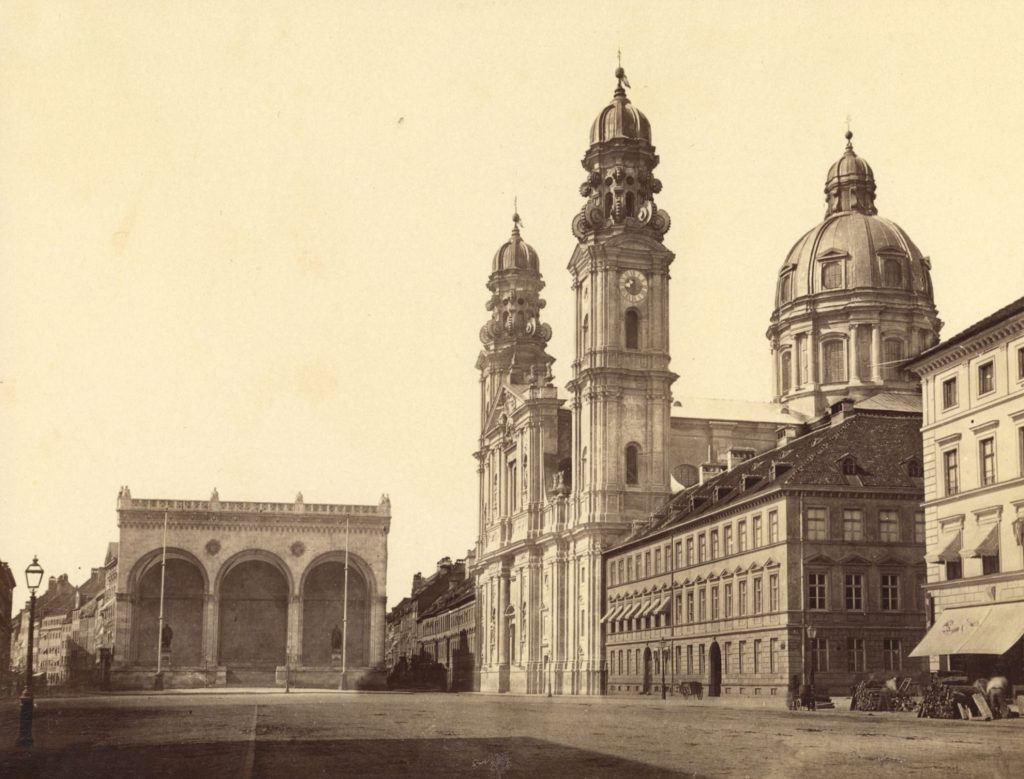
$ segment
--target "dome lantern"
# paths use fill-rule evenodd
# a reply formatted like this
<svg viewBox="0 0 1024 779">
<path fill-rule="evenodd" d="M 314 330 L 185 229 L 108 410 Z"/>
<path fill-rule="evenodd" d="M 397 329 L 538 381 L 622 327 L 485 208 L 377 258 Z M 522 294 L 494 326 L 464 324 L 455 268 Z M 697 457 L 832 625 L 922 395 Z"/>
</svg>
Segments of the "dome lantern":
<svg viewBox="0 0 1024 779">
<path fill-rule="evenodd" d="M 852 144 L 853 132 L 848 130 L 845 135 L 847 142 L 845 151 L 841 158 L 831 166 L 828 172 L 825 189 L 827 207 L 825 216 L 841 212 L 854 211 L 871 216 L 877 213 L 874 203 L 876 187 L 873 172 L 869 164 L 855 153 Z"/>
</svg>

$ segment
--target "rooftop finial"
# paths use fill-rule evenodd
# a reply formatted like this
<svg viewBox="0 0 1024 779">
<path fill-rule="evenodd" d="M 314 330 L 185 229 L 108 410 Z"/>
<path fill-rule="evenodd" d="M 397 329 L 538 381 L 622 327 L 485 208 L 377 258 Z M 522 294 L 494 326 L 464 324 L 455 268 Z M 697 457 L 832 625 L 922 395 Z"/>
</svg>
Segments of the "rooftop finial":
<svg viewBox="0 0 1024 779">
<path fill-rule="evenodd" d="M 518 213 L 517 196 L 514 196 L 514 213 L 512 218 L 513 224 L 513 236 L 519 236 L 519 229 L 522 224 L 522 221 Z"/>
<path fill-rule="evenodd" d="M 847 143 L 846 150 L 852 152 L 853 150 L 852 144 L 852 140 L 853 134 L 851 128 L 851 116 L 847 113 L 846 122 L 847 126 L 847 130 L 845 136 Z"/>
<path fill-rule="evenodd" d="M 632 88 L 621 64 L 621 48 L 618 51 L 618 66 L 615 72 L 615 76 L 618 81 L 617 87 L 615 91 L 615 96 L 625 96 L 625 88 Z"/>
</svg>

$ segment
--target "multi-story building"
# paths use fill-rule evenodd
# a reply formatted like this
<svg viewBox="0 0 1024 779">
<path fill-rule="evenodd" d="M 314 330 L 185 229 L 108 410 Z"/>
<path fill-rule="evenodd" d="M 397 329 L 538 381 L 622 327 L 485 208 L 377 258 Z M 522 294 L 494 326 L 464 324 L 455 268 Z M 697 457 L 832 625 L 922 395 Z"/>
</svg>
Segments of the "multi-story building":
<svg viewBox="0 0 1024 779">
<path fill-rule="evenodd" d="M 66 637 L 65 622 L 74 608 L 76 588 L 70 584 L 67 574 L 49 577 L 47 589 L 36 597 L 33 649 L 33 670 L 36 675 L 44 675 L 47 683 L 62 683 L 66 677 L 66 653 L 60 646 L 61 640 Z M 24 674 L 27 662 L 27 644 L 29 620 L 28 603 L 12 622 L 11 669 L 18 674 Z"/>
<path fill-rule="evenodd" d="M 654 517 L 653 528 L 639 521 L 630 540 L 605 554 L 608 595 L 603 614 L 610 691 L 625 692 L 660 687 L 661 649 L 668 653 L 667 679 L 702 680 L 717 692 L 777 694 L 794 673 L 814 672 L 819 686 L 843 688 L 863 673 L 902 670 L 924 624 L 924 606 L 917 592 L 923 547 L 921 452 L 915 438 L 921 417 L 917 382 L 900 366 L 905 358 L 935 343 L 940 325 L 932 299 L 929 262 L 901 228 L 876 214 L 874 172 L 855 152 L 848 132 L 845 152 L 826 174 L 826 219 L 797 241 L 780 268 L 769 330 L 776 404 L 799 413 L 793 421 L 778 420 L 779 449 L 762 455 L 734 446 L 726 456 L 700 465 L 700 485 L 678 493 Z"/>
<path fill-rule="evenodd" d="M 476 588 L 472 577 L 459 582 L 452 579 L 449 590 L 436 599 L 418 618 L 418 635 L 421 651 L 446 668 L 446 688 L 450 691 L 468 691 L 478 689 L 474 674 L 476 638 Z"/>
<path fill-rule="evenodd" d="M 11 649 L 13 630 L 12 614 L 13 600 L 13 592 L 16 586 L 16 580 L 10 568 L 6 562 L 0 561 L 0 698 L 9 693 L 17 683 L 11 673 Z"/>
<path fill-rule="evenodd" d="M 933 670 L 960 670 L 972 677 L 1002 673 L 1018 685 L 1024 684 L 1024 480 L 1024 301 L 1022 297 L 922 354 L 908 365 L 922 378 L 924 406 L 923 442 L 927 539 L 927 590 L 932 600 L 932 626 L 924 641 L 913 652 L 929 658 Z"/>
<path fill-rule="evenodd" d="M 467 561 L 461 558 L 453 563 L 451 557 L 445 557 L 438 561 L 435 572 L 426 578 L 420 573 L 414 574 L 410 596 L 402 599 L 387 615 L 387 646 L 386 669 L 389 673 L 399 666 L 408 667 L 414 657 L 425 654 L 436 660 L 438 656 L 433 641 L 425 642 L 421 635 L 420 618 L 437 602 L 448 593 L 464 585 L 467 579 Z"/>
<path fill-rule="evenodd" d="M 679 681 L 702 681 L 712 694 L 784 695 L 789 677 L 814 671 L 817 687 L 844 690 L 867 673 L 910 670 L 906 655 L 924 632 L 924 608 L 918 585 L 923 582 L 923 516 L 918 508 L 921 499 L 919 415 L 859 409 L 850 401 L 838 404 L 828 422 L 770 452 L 757 456 L 678 494 L 653 519 L 650 529 L 640 525 L 630 539 L 605 554 L 605 578 L 609 583 L 603 621 L 611 693 L 649 692 Z"/>
</svg>

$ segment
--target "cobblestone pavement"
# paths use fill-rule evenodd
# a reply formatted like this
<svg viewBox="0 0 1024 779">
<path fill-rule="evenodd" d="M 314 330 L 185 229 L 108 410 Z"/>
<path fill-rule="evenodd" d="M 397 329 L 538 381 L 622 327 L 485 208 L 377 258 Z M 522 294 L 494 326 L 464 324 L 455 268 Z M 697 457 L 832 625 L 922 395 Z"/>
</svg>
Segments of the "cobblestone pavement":
<svg viewBox="0 0 1024 779">
<path fill-rule="evenodd" d="M 912 714 L 872 714 L 843 711 L 789 712 L 783 709 L 653 698 L 561 698 L 473 695 L 240 691 L 41 698 L 37 703 L 34 749 L 17 750 L 18 701 L 0 702 L 0 776 L 64 777 L 137 776 L 183 777 L 374 776 L 574 776 L 587 777 L 682 776 L 791 777 L 826 771 L 837 776 L 929 776 L 1016 777 L 1024 763 L 1024 719 L 985 723 L 918 719 Z"/>
</svg>

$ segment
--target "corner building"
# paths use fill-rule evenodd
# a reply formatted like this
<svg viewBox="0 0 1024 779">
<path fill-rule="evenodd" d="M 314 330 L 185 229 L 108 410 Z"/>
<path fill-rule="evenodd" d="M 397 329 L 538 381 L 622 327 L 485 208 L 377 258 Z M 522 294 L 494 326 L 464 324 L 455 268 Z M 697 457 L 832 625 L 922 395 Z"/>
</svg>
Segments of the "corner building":
<svg viewBox="0 0 1024 779">
<path fill-rule="evenodd" d="M 553 384 L 552 359 L 545 351 L 551 328 L 540 321 L 542 280 L 537 253 L 522 240 L 516 215 L 512 237 L 496 253 L 489 282 L 491 318 L 481 332 L 481 438 L 477 456 L 480 479 L 479 529 L 476 560 L 481 690 L 565 694 L 597 694 L 605 689 L 600 624 L 603 589 L 601 553 L 669 496 L 670 387 L 675 377 L 668 369 L 668 269 L 674 255 L 661 243 L 671 221 L 653 202 L 662 185 L 653 172 L 658 163 L 647 118 L 629 102 L 621 68 L 613 98 L 594 121 L 582 163 L 587 175 L 579 191 L 587 201 L 571 225 L 578 243 L 568 264 L 575 298 L 576 338 L 568 409 Z"/>
</svg>

